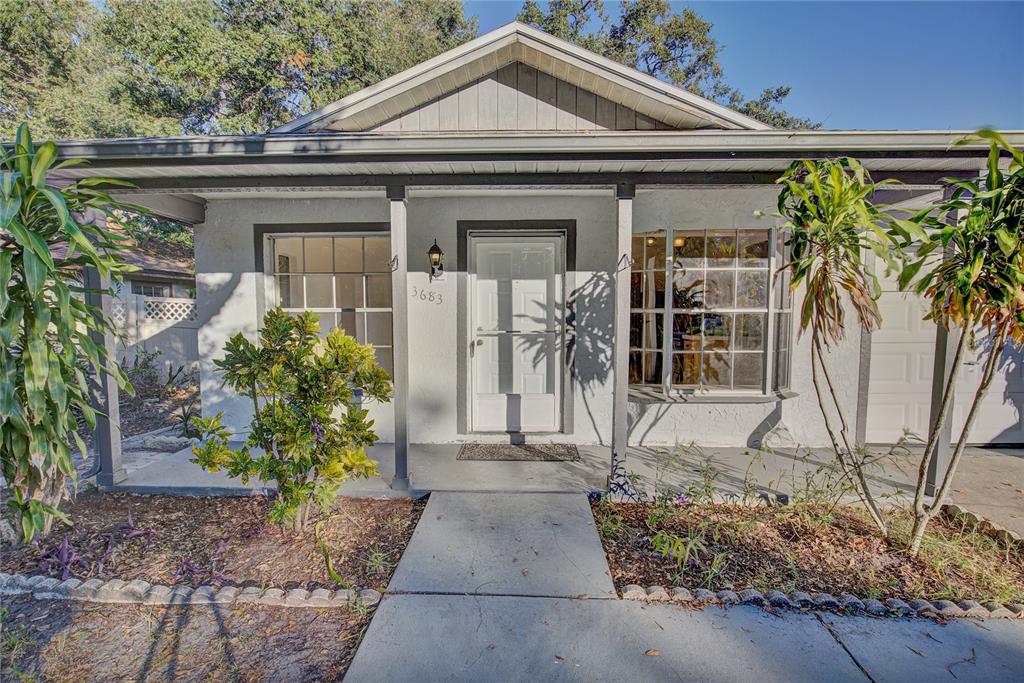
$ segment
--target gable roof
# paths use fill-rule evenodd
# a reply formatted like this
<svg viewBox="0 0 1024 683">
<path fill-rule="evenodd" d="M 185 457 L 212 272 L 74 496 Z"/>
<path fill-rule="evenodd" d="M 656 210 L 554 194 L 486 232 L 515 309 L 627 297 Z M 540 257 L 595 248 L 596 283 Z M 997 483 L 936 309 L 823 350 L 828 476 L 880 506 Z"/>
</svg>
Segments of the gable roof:
<svg viewBox="0 0 1024 683">
<path fill-rule="evenodd" d="M 704 129 L 765 130 L 770 126 L 699 96 L 518 22 L 513 22 L 272 130 L 271 133 L 299 133 L 368 131 L 407 112 L 453 92 L 515 62 L 526 65 L 678 130 Z"/>
</svg>

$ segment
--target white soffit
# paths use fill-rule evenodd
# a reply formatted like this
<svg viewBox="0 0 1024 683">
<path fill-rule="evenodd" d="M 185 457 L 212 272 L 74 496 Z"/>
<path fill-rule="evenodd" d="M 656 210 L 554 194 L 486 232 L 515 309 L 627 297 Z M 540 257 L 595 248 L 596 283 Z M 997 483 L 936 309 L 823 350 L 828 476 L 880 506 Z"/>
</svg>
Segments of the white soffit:
<svg viewBox="0 0 1024 683">
<path fill-rule="evenodd" d="M 491 72 L 518 61 L 679 129 L 686 130 L 705 128 L 748 130 L 771 129 L 767 125 L 699 96 L 518 22 L 513 22 L 275 129 L 270 133 L 311 133 L 323 131 L 364 131 L 434 99 L 454 91 Z"/>
</svg>

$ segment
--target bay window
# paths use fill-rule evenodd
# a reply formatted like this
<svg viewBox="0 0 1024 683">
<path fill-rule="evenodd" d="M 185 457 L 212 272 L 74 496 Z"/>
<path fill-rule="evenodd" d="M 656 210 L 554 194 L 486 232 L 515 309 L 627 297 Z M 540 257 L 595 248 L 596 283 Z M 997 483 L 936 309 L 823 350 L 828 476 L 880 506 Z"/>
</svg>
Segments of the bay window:
<svg viewBox="0 0 1024 683">
<path fill-rule="evenodd" d="M 629 373 L 631 384 L 678 393 L 770 393 L 788 389 L 791 315 L 788 284 L 783 275 L 773 279 L 772 275 L 782 262 L 785 237 L 769 229 L 673 229 L 637 233 L 633 235 L 632 252 Z"/>
<path fill-rule="evenodd" d="M 322 334 L 339 327 L 361 344 L 373 344 L 378 364 L 391 374 L 392 370 L 392 298 L 390 256 L 390 238 L 386 235 L 345 234 L 323 236 L 271 236 L 272 251 L 273 287 L 277 305 L 290 312 L 310 311 L 319 314 Z"/>
</svg>

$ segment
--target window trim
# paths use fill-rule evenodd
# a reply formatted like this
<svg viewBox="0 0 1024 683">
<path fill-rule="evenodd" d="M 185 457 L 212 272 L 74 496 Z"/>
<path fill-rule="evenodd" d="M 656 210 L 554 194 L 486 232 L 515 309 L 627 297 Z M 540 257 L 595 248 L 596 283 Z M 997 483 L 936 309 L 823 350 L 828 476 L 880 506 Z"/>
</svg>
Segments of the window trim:
<svg viewBox="0 0 1024 683">
<path fill-rule="evenodd" d="M 386 222 L 365 221 L 367 222 L 254 224 L 253 228 L 254 248 L 254 265 L 257 276 L 261 276 L 262 286 L 257 286 L 257 325 L 261 328 L 264 314 L 276 305 L 277 298 L 276 267 L 272 243 L 273 239 L 332 237 L 390 237 L 390 224 Z M 392 337 L 393 333 L 393 308 L 358 308 L 363 313 L 386 312 L 392 314 Z M 336 312 L 342 309 L 308 308 L 301 308 L 315 313 Z M 362 273 L 365 304 L 365 275 L 391 275 L 389 271 Z M 379 349 L 388 348 L 393 358 L 394 338 L 391 345 L 380 345 Z M 332 287 L 332 302 L 336 302 L 336 287 Z M 305 277 L 302 297 L 305 304 Z M 395 295 L 392 291 L 392 302 Z M 336 273 L 323 273 L 332 275 Z"/>
<path fill-rule="evenodd" d="M 785 386 L 775 387 L 776 357 L 776 317 L 779 312 L 787 312 L 792 324 L 792 299 L 788 302 L 789 308 L 777 307 L 775 297 L 778 284 L 775 275 L 779 267 L 780 245 L 777 241 L 781 234 L 779 226 L 767 227 L 738 226 L 734 227 L 661 227 L 635 231 L 632 236 L 645 236 L 660 232 L 664 232 L 665 250 L 662 268 L 652 271 L 643 267 L 633 273 L 663 272 L 665 277 L 665 292 L 662 306 L 655 308 L 629 306 L 628 314 L 632 317 L 635 313 L 662 315 L 662 338 L 660 350 L 640 348 L 640 353 L 653 351 L 662 355 L 662 384 L 629 384 L 630 398 L 638 402 L 759 403 L 791 398 L 797 395 L 791 388 L 792 361 L 788 362 Z M 745 308 L 734 306 L 717 310 L 733 316 L 729 351 L 735 355 L 736 315 L 744 313 L 766 315 L 764 334 L 763 365 L 760 390 L 696 386 L 673 386 L 672 379 L 676 350 L 673 346 L 675 316 L 690 314 L 705 315 L 710 309 L 687 309 L 674 307 L 674 239 L 677 232 L 703 231 L 705 240 L 703 272 L 715 271 L 730 272 L 737 275 L 742 272 L 766 272 L 768 280 L 766 286 L 766 302 L 764 308 Z M 765 230 L 768 238 L 768 267 L 742 267 L 738 261 L 731 267 L 707 265 L 707 240 L 715 230 L 737 231 L 737 253 L 739 248 L 739 233 L 745 230 Z M 790 329 L 787 353 L 792 354 L 792 329 Z M 629 355 L 637 351 L 631 344 L 628 350 Z M 704 326 L 702 321 L 701 329 L 702 349 L 703 345 Z"/>
<path fill-rule="evenodd" d="M 163 280 L 148 280 L 132 279 L 130 282 L 130 294 L 150 298 L 174 298 L 174 288 L 172 282 Z M 167 294 L 149 294 L 141 290 L 148 288 L 156 288 L 159 287 Z M 135 292 L 137 286 L 140 291 Z"/>
</svg>

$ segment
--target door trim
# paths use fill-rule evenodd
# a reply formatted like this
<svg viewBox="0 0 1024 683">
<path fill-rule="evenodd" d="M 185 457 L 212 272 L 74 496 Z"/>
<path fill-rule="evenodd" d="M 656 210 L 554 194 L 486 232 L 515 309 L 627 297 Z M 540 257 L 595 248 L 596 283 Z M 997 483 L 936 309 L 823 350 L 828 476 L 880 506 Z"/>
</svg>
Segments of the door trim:
<svg viewBox="0 0 1024 683">
<path fill-rule="evenodd" d="M 457 262 L 456 266 L 457 284 L 457 380 L 456 387 L 457 429 L 459 435 L 488 434 L 471 430 L 469 413 L 472 390 L 470 375 L 469 345 L 470 339 L 469 319 L 471 315 L 469 308 L 469 238 L 472 233 L 487 236 L 521 233 L 559 234 L 563 236 L 563 244 L 565 272 L 563 278 L 563 301 L 568 301 L 576 288 L 576 220 L 539 220 L 475 221 L 457 221 Z M 566 319 L 563 323 L 563 334 L 561 410 L 561 429 L 551 434 L 572 434 L 574 430 L 574 400 L 573 365 L 574 331 Z M 507 432 L 489 432 L 491 434 L 507 434 Z"/>
</svg>

